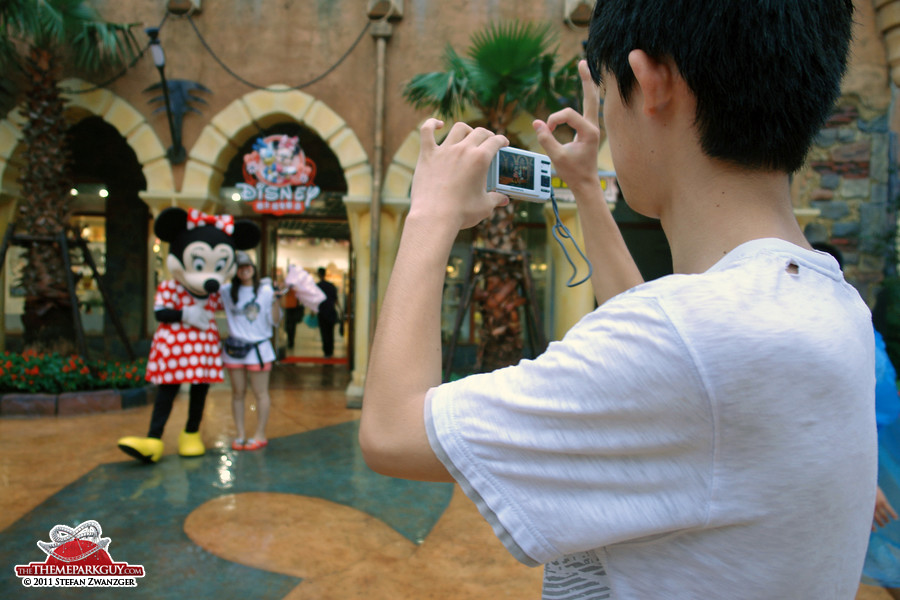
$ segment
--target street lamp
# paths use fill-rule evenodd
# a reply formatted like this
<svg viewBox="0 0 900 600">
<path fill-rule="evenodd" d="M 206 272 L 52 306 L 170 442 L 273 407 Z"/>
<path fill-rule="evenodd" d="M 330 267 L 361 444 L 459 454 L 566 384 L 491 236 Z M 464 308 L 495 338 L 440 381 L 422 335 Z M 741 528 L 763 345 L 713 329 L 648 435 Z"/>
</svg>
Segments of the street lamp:
<svg viewBox="0 0 900 600">
<path fill-rule="evenodd" d="M 166 154 L 171 164 L 182 164 L 186 159 L 186 151 L 181 143 L 180 134 L 176 130 L 174 123 L 168 85 L 164 72 L 166 59 L 165 54 L 158 37 L 159 29 L 154 27 L 144 29 L 150 39 L 150 51 L 155 65 L 158 69 L 161 81 L 166 111 L 172 142 L 172 146 L 167 149 Z"/>
</svg>

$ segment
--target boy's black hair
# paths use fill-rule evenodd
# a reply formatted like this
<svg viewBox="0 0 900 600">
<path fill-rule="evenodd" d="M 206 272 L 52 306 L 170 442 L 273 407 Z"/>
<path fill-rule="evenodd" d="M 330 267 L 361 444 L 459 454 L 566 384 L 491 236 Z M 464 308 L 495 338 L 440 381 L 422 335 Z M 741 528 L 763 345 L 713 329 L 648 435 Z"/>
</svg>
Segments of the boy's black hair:
<svg viewBox="0 0 900 600">
<path fill-rule="evenodd" d="M 600 84 L 604 69 L 616 77 L 622 101 L 628 104 L 635 80 L 627 59 L 630 51 L 639 48 L 655 59 L 671 58 L 697 100 L 696 123 L 701 147 L 708 156 L 750 168 L 779 170 L 791 173 L 803 166 L 810 143 L 832 111 L 846 66 L 852 26 L 853 0 L 597 0 L 592 17 L 586 55 L 593 79 Z"/>
</svg>

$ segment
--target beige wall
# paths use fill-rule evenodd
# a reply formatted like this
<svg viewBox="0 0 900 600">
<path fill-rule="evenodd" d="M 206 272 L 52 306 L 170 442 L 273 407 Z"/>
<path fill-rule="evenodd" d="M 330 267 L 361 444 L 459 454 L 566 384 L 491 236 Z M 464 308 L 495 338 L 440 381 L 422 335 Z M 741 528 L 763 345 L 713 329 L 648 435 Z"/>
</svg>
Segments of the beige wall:
<svg viewBox="0 0 900 600">
<path fill-rule="evenodd" d="M 367 331 L 369 205 L 373 170 L 376 68 L 375 39 L 368 32 L 344 62 L 322 80 L 292 93 L 260 92 L 234 79 L 208 54 L 186 18 L 168 16 L 159 35 L 167 56 L 166 77 L 199 81 L 213 92 L 201 95 L 208 104 L 198 106 L 202 113 L 185 115 L 182 141 L 191 158 L 183 165 L 170 166 L 163 153 L 171 143 L 165 113 L 154 114 L 146 88 L 160 80 L 149 53 L 124 76 L 99 92 L 74 98 L 73 120 L 94 113 L 115 124 L 135 150 L 149 184 L 144 200 L 155 209 L 172 204 L 186 204 L 216 211 L 215 199 L 223 170 L 240 145 L 262 125 L 292 118 L 317 130 L 339 157 L 351 189 L 347 199 L 355 247 L 361 259 L 355 270 L 359 278 L 356 331 Z M 564 6 L 578 3 L 564 0 L 405 0 L 403 19 L 394 22 L 386 53 L 384 156 L 385 206 L 383 210 L 379 289 L 382 294 L 393 259 L 418 146 L 417 128 L 427 115 L 408 106 L 400 94 L 404 83 L 416 73 L 442 69 L 441 58 L 447 43 L 462 51 L 469 45 L 471 35 L 491 22 L 515 19 L 550 21 L 559 33 L 559 52 L 563 59 L 579 54 L 588 30 L 565 22 Z M 295 86 L 319 76 L 347 51 L 369 20 L 362 0 L 203 0 L 202 11 L 191 18 L 220 59 L 244 79 L 262 86 Z M 889 84 L 888 52 L 882 37 L 895 27 L 885 15 L 900 14 L 900 3 L 895 0 L 857 0 L 856 31 L 851 67 L 843 89 L 866 118 L 889 113 L 893 131 L 898 131 Z M 142 28 L 159 25 L 165 13 L 165 1 L 125 2 L 118 0 L 94 0 L 102 16 L 112 21 L 139 23 L 136 34 L 142 46 L 148 40 Z M 12 113 L 8 120 L 0 120 L 0 203 L 15 200 L 19 117 Z M 795 207 L 809 209 L 814 185 L 796 185 Z M 356 343 L 357 385 L 363 382 L 367 351 L 366 343 Z M 576 321 L 584 303 L 577 302 L 575 312 L 553 319 L 561 327 Z M 71 73 L 88 83 L 105 77 Z M 73 80 L 70 85 L 90 85 Z M 801 174 L 800 183 L 811 178 Z"/>
</svg>

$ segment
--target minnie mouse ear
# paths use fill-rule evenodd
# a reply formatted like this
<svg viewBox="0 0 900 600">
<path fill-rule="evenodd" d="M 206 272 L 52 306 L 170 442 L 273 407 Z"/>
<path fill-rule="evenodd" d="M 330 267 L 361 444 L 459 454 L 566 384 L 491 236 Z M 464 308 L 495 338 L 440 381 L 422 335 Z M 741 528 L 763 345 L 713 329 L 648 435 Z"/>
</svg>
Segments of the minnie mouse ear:
<svg viewBox="0 0 900 600">
<path fill-rule="evenodd" d="M 187 222 L 187 212 L 181 208 L 175 207 L 170 207 L 163 210 L 156 219 L 154 223 L 154 234 L 164 242 L 172 242 L 178 233 L 185 230 Z"/>
<path fill-rule="evenodd" d="M 257 224 L 251 221 L 245 220 L 239 220 L 234 222 L 234 231 L 232 235 L 234 242 L 234 247 L 239 250 L 245 250 L 253 248 L 259 244 L 261 237 L 261 232 Z"/>
</svg>

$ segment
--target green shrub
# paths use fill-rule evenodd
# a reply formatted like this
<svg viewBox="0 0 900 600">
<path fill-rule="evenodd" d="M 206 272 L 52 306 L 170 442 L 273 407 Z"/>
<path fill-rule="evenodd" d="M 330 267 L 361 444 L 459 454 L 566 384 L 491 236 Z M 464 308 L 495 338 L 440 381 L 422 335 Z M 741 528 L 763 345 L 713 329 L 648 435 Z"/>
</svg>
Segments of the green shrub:
<svg viewBox="0 0 900 600">
<path fill-rule="evenodd" d="M 55 353 L 37 353 L 30 350 L 20 354 L 5 352 L 0 359 L 0 393 L 13 392 L 38 393 L 57 393 L 111 388 L 118 389 L 127 389 L 146 385 L 144 379 L 146 364 L 145 358 L 132 362 L 121 362 L 98 360 L 86 361 L 79 356 L 66 356 Z"/>
</svg>

